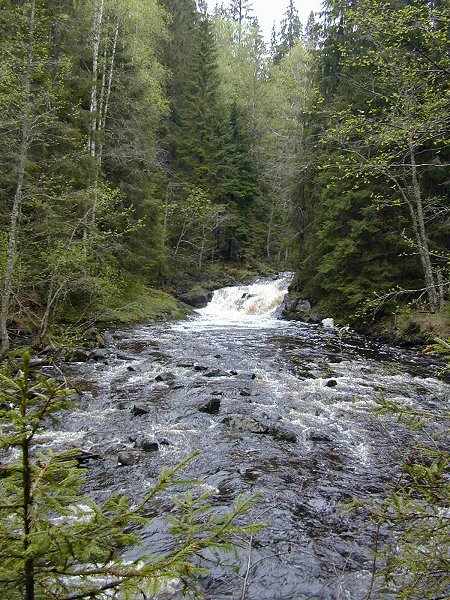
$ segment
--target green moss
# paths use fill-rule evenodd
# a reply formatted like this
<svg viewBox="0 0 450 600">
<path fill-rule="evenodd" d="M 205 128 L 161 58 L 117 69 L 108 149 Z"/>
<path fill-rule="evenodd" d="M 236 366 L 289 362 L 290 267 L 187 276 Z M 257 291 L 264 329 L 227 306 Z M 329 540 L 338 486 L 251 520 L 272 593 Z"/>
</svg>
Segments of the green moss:
<svg viewBox="0 0 450 600">
<path fill-rule="evenodd" d="M 97 317 L 97 322 L 102 323 L 134 323 L 148 321 L 170 319 L 179 319 L 184 317 L 191 312 L 190 308 L 177 301 L 174 297 L 162 291 L 141 285 L 135 286 L 113 307 L 105 307 Z"/>
</svg>

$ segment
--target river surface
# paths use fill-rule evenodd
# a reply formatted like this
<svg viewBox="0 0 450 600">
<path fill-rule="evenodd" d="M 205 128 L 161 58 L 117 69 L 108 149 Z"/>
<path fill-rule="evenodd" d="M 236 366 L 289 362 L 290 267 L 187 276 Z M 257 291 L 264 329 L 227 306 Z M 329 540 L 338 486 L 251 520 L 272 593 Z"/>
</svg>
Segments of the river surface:
<svg viewBox="0 0 450 600">
<path fill-rule="evenodd" d="M 253 541 L 250 562 L 245 545 L 226 566 L 211 565 L 211 573 L 201 583 L 208 600 L 241 600 L 247 567 L 246 600 L 363 600 L 369 586 L 374 530 L 365 517 L 347 513 L 341 505 L 353 497 L 367 498 L 381 496 L 398 471 L 400 461 L 417 442 L 417 434 L 409 433 L 390 416 L 381 417 L 372 413 L 377 401 L 382 398 L 439 412 L 450 397 L 450 386 L 436 378 L 441 366 L 419 353 L 388 347 L 353 334 L 343 334 L 321 326 L 275 320 L 274 312 L 283 300 L 289 281 L 288 275 L 277 280 L 263 280 L 252 286 L 218 290 L 209 306 L 185 321 L 135 327 L 115 332 L 101 360 L 70 365 L 66 371 L 70 381 L 83 390 L 76 410 L 63 419 L 59 430 L 49 434 L 49 443 L 57 449 L 73 445 L 102 458 L 89 461 L 87 489 L 98 501 L 113 492 L 123 492 L 138 500 L 153 482 L 162 468 L 173 464 L 195 450 L 201 450 L 201 456 L 188 471 L 212 491 L 214 505 L 227 508 L 240 493 L 258 494 L 262 497 L 253 515 L 268 525 Z M 137 438 L 152 435 L 159 443 L 159 451 L 132 453 Z M 163 539 L 157 525 L 145 535 L 149 549 L 162 549 Z M 121 453 L 130 451 L 137 462 L 124 467 L 119 464 Z M 434 428 L 419 435 L 431 436 L 438 431 Z"/>
</svg>

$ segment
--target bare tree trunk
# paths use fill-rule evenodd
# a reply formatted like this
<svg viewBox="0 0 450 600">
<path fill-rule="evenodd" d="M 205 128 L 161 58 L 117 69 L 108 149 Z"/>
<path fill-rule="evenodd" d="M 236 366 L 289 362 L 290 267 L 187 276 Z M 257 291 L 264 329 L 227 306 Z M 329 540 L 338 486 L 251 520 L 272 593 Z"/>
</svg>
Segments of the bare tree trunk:
<svg viewBox="0 0 450 600">
<path fill-rule="evenodd" d="M 97 182 L 98 176 L 97 139 L 97 133 L 99 128 L 99 124 L 98 103 L 98 92 L 97 88 L 98 78 L 98 67 L 104 6 L 104 0 L 95 0 L 92 30 L 92 67 L 91 90 L 90 116 L 89 151 L 94 164 L 94 196 L 91 211 L 91 226 L 95 225 L 98 194 Z M 88 218 L 86 218 L 86 227 L 88 222 Z M 86 237 L 87 231 L 85 231 L 85 239 Z"/>
<path fill-rule="evenodd" d="M 100 146 L 98 156 L 98 163 L 100 168 L 103 156 L 104 140 L 107 119 L 114 72 L 119 29 L 119 22 L 117 19 L 114 35 L 109 68 L 105 99 L 102 108 L 100 116 L 100 127 L 101 135 Z"/>
<path fill-rule="evenodd" d="M 410 139 L 409 146 L 411 165 L 412 194 L 414 201 L 414 205 L 416 236 L 418 237 L 420 258 L 423 266 L 428 297 L 431 310 L 437 310 L 439 306 L 439 298 L 434 275 L 431 260 L 428 238 L 426 230 L 423 209 L 422 195 L 418 178 L 414 147 L 412 139 Z"/>
<path fill-rule="evenodd" d="M 91 88 L 90 115 L 89 151 L 92 158 L 96 158 L 96 143 L 97 121 L 97 107 L 98 109 L 97 94 L 98 63 L 101 35 L 101 30 L 103 18 L 104 0 L 95 0 L 92 30 L 92 65 Z"/>
<path fill-rule="evenodd" d="M 270 247 L 271 249 L 272 228 L 274 212 L 274 207 L 272 201 L 270 216 L 269 220 L 268 227 L 266 242 L 266 255 L 269 260 L 270 260 L 271 256 L 271 252 Z"/>
<path fill-rule="evenodd" d="M 442 273 L 442 269 L 439 267 L 436 272 L 437 284 L 439 295 L 439 309 L 442 309 L 444 307 L 445 299 L 445 289 L 443 277 Z"/>
<path fill-rule="evenodd" d="M 198 267 L 200 271 L 203 265 L 203 257 L 205 248 L 206 238 L 206 233 L 205 226 L 203 226 L 202 231 L 202 238 L 200 250 Z"/>
<path fill-rule="evenodd" d="M 18 163 L 16 188 L 11 212 L 8 239 L 7 258 L 3 286 L 0 320 L 1 351 L 2 355 L 9 349 L 10 343 L 7 326 L 13 285 L 13 278 L 16 255 L 17 238 L 19 226 L 19 219 L 22 201 L 26 167 L 31 135 L 31 82 L 34 54 L 35 4 L 35 0 L 31 0 L 28 28 L 28 48 L 27 65 L 24 76 L 25 106 L 21 129 L 21 139 Z"/>
</svg>

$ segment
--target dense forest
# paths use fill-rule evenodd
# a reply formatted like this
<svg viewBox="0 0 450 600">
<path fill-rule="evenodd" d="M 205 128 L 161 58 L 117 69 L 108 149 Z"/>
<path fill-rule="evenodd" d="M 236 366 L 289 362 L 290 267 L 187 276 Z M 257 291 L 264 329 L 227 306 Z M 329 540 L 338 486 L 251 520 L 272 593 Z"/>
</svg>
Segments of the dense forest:
<svg viewBox="0 0 450 600">
<path fill-rule="evenodd" d="M 279 30 L 275 25 L 268 45 L 250 3 L 233 0 L 208 13 L 206 4 L 187 0 L 91 0 L 68 2 L 1 0 L 1 63 L 0 81 L 2 173 L 0 191 L 2 307 L 0 321 L 3 351 L 9 347 L 9 332 L 32 331 L 35 343 L 42 343 L 63 323 L 83 323 L 97 317 L 113 321 L 122 307 L 150 294 L 148 287 L 175 292 L 194 286 L 206 273 L 223 271 L 227 264 L 257 272 L 295 270 L 297 290 L 326 313 L 353 323 L 395 312 L 399 304 L 435 313 L 443 309 L 448 293 L 449 208 L 448 197 L 449 58 L 448 41 L 449 10 L 446 1 L 326 1 L 321 14 L 312 14 L 303 28 L 293 1 L 288 1 Z"/>
</svg>

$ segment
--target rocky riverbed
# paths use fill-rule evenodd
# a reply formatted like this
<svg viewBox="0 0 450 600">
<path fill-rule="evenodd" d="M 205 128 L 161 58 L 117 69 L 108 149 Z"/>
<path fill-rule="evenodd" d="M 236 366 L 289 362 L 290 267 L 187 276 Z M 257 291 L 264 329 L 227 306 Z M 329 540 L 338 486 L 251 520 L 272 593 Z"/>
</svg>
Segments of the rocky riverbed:
<svg viewBox="0 0 450 600">
<path fill-rule="evenodd" d="M 261 499 L 254 515 L 268 524 L 253 541 L 245 594 L 246 600 L 363 600 L 370 578 L 374 528 L 361 516 L 349 515 L 341 505 L 354 496 L 365 498 L 381 496 L 419 434 L 409 433 L 391 417 L 376 416 L 373 410 L 380 398 L 439 412 L 450 399 L 450 386 L 436 378 L 442 365 L 415 352 L 388 347 L 348 333 L 343 338 L 336 331 L 323 329 L 320 325 L 280 321 L 272 317 L 287 289 L 288 277 L 251 286 L 216 292 L 208 307 L 184 322 L 137 327 L 113 332 L 106 347 L 92 361 L 68 364 L 64 370 L 70 383 L 81 391 L 75 410 L 63 418 L 58 429 L 48 433 L 48 444 L 57 449 L 76 446 L 84 450 L 88 476 L 87 491 L 100 501 L 113 492 L 122 492 L 138 499 L 153 482 L 162 468 L 172 465 L 194 450 L 201 450 L 201 456 L 188 472 L 212 492 L 216 507 L 229 506 L 240 493 L 259 494 Z M 242 548 L 228 566 L 210 562 L 211 573 L 201 581 L 207 600 L 240 599 L 248 561 L 248 548 Z M 146 535 L 149 550 L 161 550 L 165 540 L 156 523 Z M 439 433 L 437 424 L 424 434 Z"/>
</svg>

